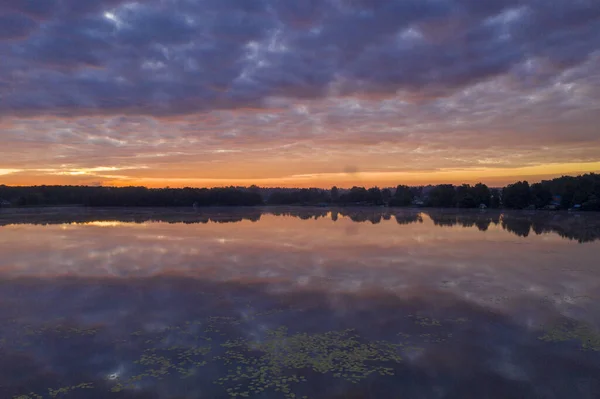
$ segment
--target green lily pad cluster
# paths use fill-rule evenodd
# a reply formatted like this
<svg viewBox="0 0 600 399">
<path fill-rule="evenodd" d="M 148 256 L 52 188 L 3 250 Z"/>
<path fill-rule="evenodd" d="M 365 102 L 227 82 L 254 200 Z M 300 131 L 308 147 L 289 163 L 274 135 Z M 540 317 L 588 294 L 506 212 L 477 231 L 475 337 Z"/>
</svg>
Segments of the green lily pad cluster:
<svg viewBox="0 0 600 399">
<path fill-rule="evenodd" d="M 73 391 L 81 389 L 93 389 L 94 387 L 92 383 L 82 383 L 80 384 L 56 389 L 48 388 L 48 397 L 53 398 L 61 397 Z M 44 396 L 31 392 L 29 394 L 14 396 L 13 399 L 44 399 Z"/>
<path fill-rule="evenodd" d="M 192 376 L 197 369 L 207 364 L 208 360 L 207 355 L 212 351 L 211 337 L 201 335 L 192 327 L 204 324 L 200 321 L 191 322 L 187 321 L 183 326 L 170 326 L 160 333 L 144 337 L 145 333 L 138 331 L 131 334 L 132 338 L 141 340 L 143 345 L 147 346 L 142 352 L 141 357 L 133 363 L 144 367 L 144 371 L 125 380 L 117 380 L 115 385 L 111 388 L 111 392 L 117 392 L 134 387 L 136 383 L 148 378 L 161 379 L 173 373 L 177 373 L 182 377 Z M 172 334 L 173 341 L 188 341 L 188 345 L 173 345 L 166 347 L 168 334 Z"/>
<path fill-rule="evenodd" d="M 466 323 L 469 321 L 467 318 L 463 317 L 458 317 L 460 318 L 452 319 L 447 319 L 448 322 L 453 323 L 459 324 Z"/>
<path fill-rule="evenodd" d="M 237 366 L 228 371 L 228 374 L 216 382 L 221 385 L 229 385 L 227 391 L 231 397 L 246 397 L 269 390 L 280 392 L 287 398 L 297 398 L 296 394 L 292 391 L 292 385 L 306 381 L 307 376 L 298 374 L 299 372 L 329 374 L 336 378 L 342 378 L 355 384 L 375 373 L 382 375 L 394 375 L 393 363 L 398 363 L 402 361 L 399 351 L 403 345 L 381 341 L 367 342 L 350 330 L 311 334 L 301 333 L 289 335 L 286 326 L 268 331 L 265 341 L 255 342 L 243 339 L 228 341 L 223 345 L 227 350 L 224 356 L 219 357 L 227 364 Z"/>
<path fill-rule="evenodd" d="M 425 334 L 420 334 L 419 336 L 422 340 L 423 343 L 441 343 L 446 342 L 450 339 L 452 338 L 452 333 L 449 333 L 445 335 L 443 334 L 439 334 L 423 333 Z"/>
<path fill-rule="evenodd" d="M 283 310 L 277 309 L 261 312 L 249 312 L 244 319 L 230 316 L 211 316 L 204 320 L 187 321 L 181 325 L 169 326 L 158 333 L 148 333 L 141 331 L 136 331 L 130 334 L 132 339 L 139 339 L 146 348 L 134 363 L 138 365 L 144 366 L 144 370 L 140 373 L 123 380 L 116 379 L 116 383 L 110 390 L 114 392 L 119 392 L 133 387 L 139 382 L 149 378 L 160 379 L 175 373 L 184 378 L 193 376 L 199 368 L 206 365 L 209 361 L 214 362 L 216 358 L 208 356 L 213 349 L 212 342 L 214 336 L 226 336 L 226 330 L 257 318 L 281 312 Z M 169 339 L 176 342 L 188 342 L 188 345 L 176 345 L 165 347 Z"/>
<path fill-rule="evenodd" d="M 409 315 L 408 317 L 412 319 L 413 319 L 414 323 L 421 326 L 430 327 L 436 327 L 441 326 L 441 325 L 440 321 L 436 319 L 418 315 Z"/>
<path fill-rule="evenodd" d="M 34 328 L 27 325 L 24 329 L 24 334 L 28 336 L 33 336 L 45 334 L 50 333 L 57 335 L 63 338 L 70 338 L 74 336 L 92 336 L 98 333 L 99 329 L 95 328 L 83 328 L 83 329 L 71 327 L 67 327 L 60 325 L 55 326 L 43 326 L 38 328 Z"/>
<path fill-rule="evenodd" d="M 209 364 L 222 373 L 215 383 L 220 386 L 232 397 L 248 397 L 267 392 L 278 392 L 287 399 L 306 398 L 300 394 L 301 384 L 319 376 L 328 376 L 356 384 L 372 376 L 393 376 L 402 359 L 400 352 L 421 349 L 410 345 L 410 334 L 398 333 L 395 342 L 371 341 L 350 330 L 309 333 L 304 332 L 290 333 L 286 327 L 282 327 L 266 330 L 262 339 L 256 340 L 241 337 L 240 332 L 248 322 L 283 311 L 278 309 L 257 313 L 250 310 L 243 317 L 215 316 L 167 327 L 157 332 L 135 331 L 116 340 L 115 344 L 125 343 L 128 348 L 132 343 L 141 351 L 129 369 L 138 369 L 136 375 L 124 377 L 115 374 L 107 378 L 111 391 L 115 393 L 134 388 L 146 380 L 157 380 L 176 377 L 186 378 L 200 375 L 199 370 Z M 99 330 L 58 327 L 43 327 L 33 328 L 27 325 L 22 334 L 29 338 L 48 333 L 65 337 L 86 336 L 92 338 Z M 430 327 L 442 326 L 439 320 L 423 316 L 409 316 L 420 326 L 430 330 L 415 337 L 414 345 L 424 342 L 445 342 L 452 334 L 431 333 Z M 66 396 L 76 389 L 92 388 L 91 384 L 86 383 L 48 391 L 44 396 L 33 393 L 19 396 L 12 399 L 42 399 Z M 220 343 L 222 336 L 240 337 Z"/>
<path fill-rule="evenodd" d="M 582 350 L 596 351 L 600 351 L 600 333 L 587 324 L 576 322 L 568 322 L 553 327 L 547 330 L 545 334 L 538 339 L 548 342 L 556 342 L 579 341 Z"/>
</svg>

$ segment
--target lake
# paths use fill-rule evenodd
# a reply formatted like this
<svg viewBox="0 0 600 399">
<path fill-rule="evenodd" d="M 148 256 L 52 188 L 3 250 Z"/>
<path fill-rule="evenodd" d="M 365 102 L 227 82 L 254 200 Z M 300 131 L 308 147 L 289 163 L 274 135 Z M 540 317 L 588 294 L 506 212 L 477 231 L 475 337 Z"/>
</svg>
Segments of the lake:
<svg viewBox="0 0 600 399">
<path fill-rule="evenodd" d="M 164 399 L 229 398 L 396 398 L 400 399 L 449 398 L 600 398 L 600 215 L 571 213 L 417 210 L 326 208 L 134 209 L 0 209 L 0 398 L 149 398 Z"/>
</svg>

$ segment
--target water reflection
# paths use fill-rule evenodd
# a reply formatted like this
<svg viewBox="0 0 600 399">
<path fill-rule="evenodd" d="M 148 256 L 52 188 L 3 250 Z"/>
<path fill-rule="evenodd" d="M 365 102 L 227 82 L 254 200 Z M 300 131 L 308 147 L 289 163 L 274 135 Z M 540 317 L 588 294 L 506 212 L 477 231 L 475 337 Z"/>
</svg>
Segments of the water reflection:
<svg viewBox="0 0 600 399">
<path fill-rule="evenodd" d="M 482 231 L 486 231 L 492 226 L 500 226 L 505 230 L 518 236 L 526 237 L 532 232 L 536 234 L 555 233 L 562 237 L 582 242 L 590 242 L 600 239 L 600 214 L 594 213 L 583 214 L 560 212 L 477 211 L 427 210 L 396 210 L 388 208 L 324 208 L 298 207 L 282 208 L 209 208 L 192 211 L 185 209 L 129 209 L 125 210 L 113 209 L 88 209 L 84 208 L 60 209 L 0 209 L 0 227 L 17 224 L 47 225 L 52 224 L 87 224 L 101 226 L 114 226 L 125 223 L 138 223 L 157 222 L 195 224 L 220 223 L 236 223 L 244 221 L 258 222 L 265 215 L 293 217 L 303 220 L 317 220 L 321 218 L 328 218 L 335 222 L 341 217 L 360 223 L 365 222 L 377 224 L 394 218 L 399 225 L 422 222 L 424 216 L 430 218 L 435 226 L 445 227 L 458 226 L 470 228 L 475 227 Z"/>
<path fill-rule="evenodd" d="M 79 210 L 13 211 L 0 214 L 0 375 L 0 398 L 269 398 L 600 398 L 600 267 L 596 259 L 600 246 L 593 234 L 598 231 L 597 215 L 428 211 L 373 209 L 288 209 L 187 211 L 179 210 Z"/>
</svg>

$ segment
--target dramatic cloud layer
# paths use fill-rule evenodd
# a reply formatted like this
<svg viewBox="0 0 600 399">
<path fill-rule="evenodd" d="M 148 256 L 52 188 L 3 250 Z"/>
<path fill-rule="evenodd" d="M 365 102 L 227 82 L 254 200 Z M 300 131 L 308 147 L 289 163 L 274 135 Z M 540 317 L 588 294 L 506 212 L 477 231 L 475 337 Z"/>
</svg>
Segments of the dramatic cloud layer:
<svg viewBox="0 0 600 399">
<path fill-rule="evenodd" d="M 243 183 L 325 185 L 341 179 L 346 183 L 407 181 L 476 180 L 479 176 L 500 179 L 600 170 L 600 4 L 595 0 L 328 0 L 203 0 L 154 0 L 138 2 L 115 0 L 4 0 L 0 4 L 0 180 L 13 184 L 60 182 L 166 185 Z"/>
</svg>

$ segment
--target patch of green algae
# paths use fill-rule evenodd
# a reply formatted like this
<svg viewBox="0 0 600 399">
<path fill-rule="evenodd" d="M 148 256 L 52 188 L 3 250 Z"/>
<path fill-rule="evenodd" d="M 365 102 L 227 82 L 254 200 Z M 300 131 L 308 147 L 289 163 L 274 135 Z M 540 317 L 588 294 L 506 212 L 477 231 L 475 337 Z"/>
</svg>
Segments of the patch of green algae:
<svg viewBox="0 0 600 399">
<path fill-rule="evenodd" d="M 29 326 L 24 326 L 24 335 L 29 336 L 33 336 L 51 333 L 66 339 L 76 336 L 92 336 L 98 333 L 99 330 L 95 328 L 85 328 L 83 329 L 70 327 L 66 327 L 61 325 L 55 326 L 44 326 L 37 328 L 33 328 Z"/>
<path fill-rule="evenodd" d="M 579 341 L 582 350 L 591 351 L 600 351 L 600 333 L 584 323 L 574 322 L 567 322 L 548 329 L 544 335 L 539 337 L 540 340 L 548 342 L 556 342 Z"/>
<path fill-rule="evenodd" d="M 178 326 L 170 326 L 161 332 L 149 333 L 138 331 L 129 334 L 130 338 L 123 341 L 136 340 L 142 345 L 139 358 L 134 363 L 142 368 L 140 373 L 123 380 L 115 379 L 111 391 L 115 393 L 134 387 L 140 382 L 147 379 L 159 380 L 171 375 L 178 375 L 182 378 L 190 377 L 198 373 L 198 369 L 208 364 L 217 367 L 230 367 L 215 383 L 223 387 L 231 397 L 247 397 L 267 391 L 280 392 L 284 398 L 301 398 L 291 389 L 317 374 L 326 375 L 356 383 L 373 375 L 394 376 L 394 365 L 401 362 L 400 349 L 408 349 L 401 343 L 396 344 L 384 341 L 369 341 L 362 338 L 352 330 L 336 331 L 310 334 L 304 333 L 289 334 L 286 326 L 266 331 L 266 339 L 258 342 L 242 338 L 227 341 L 216 347 L 212 337 L 230 335 L 232 326 L 237 329 L 246 321 L 281 312 L 280 310 L 249 314 L 244 320 L 237 317 L 214 316 L 201 321 L 190 321 Z M 84 329 L 66 328 L 62 326 L 33 328 L 26 325 L 24 335 L 29 337 L 53 333 L 65 338 L 80 336 L 94 337 L 99 331 L 95 329 Z M 49 389 L 48 394 L 43 396 L 32 392 L 12 399 L 40 399 L 65 397 L 74 390 L 94 388 L 90 382 L 57 389 Z M 438 324 L 424 319 L 424 325 Z M 179 344 L 169 346 L 170 341 Z"/>
<path fill-rule="evenodd" d="M 414 323 L 421 326 L 428 327 L 437 327 L 441 326 L 441 325 L 440 321 L 436 319 L 423 316 L 416 315 L 410 315 L 407 317 L 413 319 Z"/>
<path fill-rule="evenodd" d="M 144 333 L 137 331 L 130 335 L 143 341 L 143 345 L 150 346 L 143 350 L 139 359 L 133 363 L 143 366 L 144 371 L 123 381 L 119 381 L 111 388 L 111 392 L 119 392 L 132 387 L 138 382 L 148 378 L 162 379 L 173 373 L 177 373 L 183 378 L 192 376 L 198 368 L 205 366 L 209 360 L 206 356 L 212 351 L 212 345 L 206 343 L 212 341 L 212 338 L 195 333 L 192 327 L 203 324 L 199 322 L 187 322 L 182 326 L 169 326 L 162 333 L 149 337 L 143 337 Z M 186 345 L 179 345 L 165 346 L 167 339 L 164 335 L 169 333 L 175 333 L 175 341 L 179 338 L 189 343 Z"/>
<path fill-rule="evenodd" d="M 94 387 L 92 383 L 82 383 L 80 384 L 56 389 L 48 388 L 48 397 L 52 398 L 56 398 L 60 396 L 64 396 L 64 395 L 76 390 L 83 389 L 93 389 Z M 14 396 L 13 399 L 44 399 L 44 397 L 36 393 L 30 392 L 29 394 Z"/>
<path fill-rule="evenodd" d="M 394 369 L 382 364 L 398 363 L 402 360 L 398 353 L 403 344 L 394 344 L 382 341 L 366 342 L 350 330 L 312 334 L 300 333 L 289 335 L 286 326 L 267 332 L 267 338 L 262 342 L 253 342 L 243 339 L 229 341 L 222 345 L 226 350 L 225 355 L 219 357 L 228 365 L 236 365 L 215 383 L 228 386 L 227 391 L 231 397 L 244 397 L 270 390 L 282 393 L 285 398 L 297 398 L 296 394 L 292 391 L 292 385 L 306 381 L 306 376 L 298 373 L 312 372 L 331 375 L 336 378 L 342 378 L 355 384 L 375 373 L 382 375 L 394 375 Z"/>
</svg>

